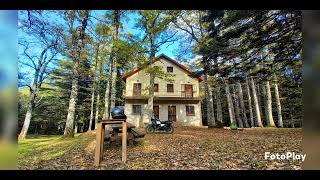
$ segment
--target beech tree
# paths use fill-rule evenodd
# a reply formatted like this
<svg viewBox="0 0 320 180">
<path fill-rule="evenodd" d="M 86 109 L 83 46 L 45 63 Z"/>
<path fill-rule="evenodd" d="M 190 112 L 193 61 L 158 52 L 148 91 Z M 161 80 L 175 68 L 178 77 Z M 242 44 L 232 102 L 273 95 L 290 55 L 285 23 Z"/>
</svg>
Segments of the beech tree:
<svg viewBox="0 0 320 180">
<path fill-rule="evenodd" d="M 56 41 L 55 27 L 48 23 L 42 15 L 47 12 L 32 11 L 28 11 L 28 15 L 26 15 L 22 12 L 20 12 L 19 21 L 21 23 L 20 30 L 28 35 L 23 37 L 33 38 L 37 41 L 31 42 L 26 39 L 22 38 L 19 39 L 19 48 L 21 52 L 18 64 L 30 68 L 33 72 L 32 82 L 23 82 L 23 84 L 29 87 L 30 94 L 26 113 L 22 129 L 20 133 L 19 138 L 24 139 L 27 134 L 33 114 L 34 109 L 37 107 L 41 100 L 37 97 L 40 91 L 43 83 L 50 73 L 49 67 L 52 62 L 56 60 L 58 52 L 57 48 L 58 44 L 57 39 Z M 34 49 L 39 48 L 39 51 L 31 50 Z"/>
<path fill-rule="evenodd" d="M 69 101 L 68 112 L 65 129 L 64 136 L 73 136 L 74 132 L 74 126 L 75 110 L 77 102 L 78 88 L 79 70 L 80 62 L 83 58 L 82 50 L 85 46 L 85 42 L 86 37 L 85 32 L 89 18 L 90 11 L 86 10 L 80 10 L 78 11 L 72 10 L 68 11 L 65 11 L 63 14 L 64 19 L 67 23 L 69 32 L 71 37 L 63 36 L 64 44 L 63 51 L 73 62 L 73 68 L 72 83 L 70 97 Z"/>
<path fill-rule="evenodd" d="M 148 104 L 147 108 L 149 119 L 153 116 L 153 111 L 154 89 L 154 83 L 155 77 L 160 77 L 166 75 L 162 70 L 155 66 L 153 64 L 155 60 L 155 56 L 161 46 L 167 43 L 171 42 L 176 41 L 175 36 L 176 32 L 172 31 L 169 31 L 169 27 L 171 23 L 175 20 L 177 12 L 173 11 L 172 12 L 168 11 L 154 10 L 143 10 L 138 12 L 140 16 L 137 22 L 136 27 L 142 29 L 145 35 L 142 40 L 143 43 L 145 43 L 145 50 L 149 55 L 149 59 L 150 65 L 147 69 L 147 73 L 149 73 L 150 80 L 149 84 L 148 93 L 149 91 Z"/>
</svg>

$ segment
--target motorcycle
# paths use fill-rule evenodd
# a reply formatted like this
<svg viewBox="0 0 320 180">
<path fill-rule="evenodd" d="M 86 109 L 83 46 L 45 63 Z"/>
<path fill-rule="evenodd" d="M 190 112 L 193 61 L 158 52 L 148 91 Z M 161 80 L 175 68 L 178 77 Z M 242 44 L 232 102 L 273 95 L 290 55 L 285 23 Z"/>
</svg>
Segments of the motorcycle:
<svg viewBox="0 0 320 180">
<path fill-rule="evenodd" d="M 172 121 L 166 121 L 162 122 L 159 118 L 151 118 L 151 123 L 147 125 L 146 129 L 146 133 L 153 133 L 157 131 L 160 132 L 164 132 L 170 134 L 174 132 L 173 123 Z"/>
</svg>

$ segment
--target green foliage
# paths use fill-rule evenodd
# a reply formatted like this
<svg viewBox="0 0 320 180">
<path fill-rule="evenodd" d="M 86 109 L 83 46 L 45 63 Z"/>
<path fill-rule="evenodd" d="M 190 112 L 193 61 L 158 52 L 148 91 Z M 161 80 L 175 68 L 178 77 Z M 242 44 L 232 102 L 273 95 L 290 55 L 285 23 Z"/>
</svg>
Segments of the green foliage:
<svg viewBox="0 0 320 180">
<path fill-rule="evenodd" d="M 233 123 L 230 125 L 230 129 L 233 130 L 237 130 L 238 128 L 239 127 L 235 124 L 237 123 Z"/>
</svg>

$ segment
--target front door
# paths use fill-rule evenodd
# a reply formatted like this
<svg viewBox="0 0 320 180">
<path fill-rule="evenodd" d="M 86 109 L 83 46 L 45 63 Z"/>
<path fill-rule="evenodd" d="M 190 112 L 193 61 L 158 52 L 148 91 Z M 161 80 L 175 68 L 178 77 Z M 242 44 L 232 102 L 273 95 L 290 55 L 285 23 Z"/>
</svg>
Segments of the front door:
<svg viewBox="0 0 320 180">
<path fill-rule="evenodd" d="M 168 120 L 171 121 L 176 121 L 176 106 L 168 106 Z"/>
<path fill-rule="evenodd" d="M 159 106 L 153 106 L 153 110 L 154 116 L 155 118 L 159 118 Z"/>
<path fill-rule="evenodd" d="M 193 89 L 192 85 L 187 85 L 186 83 L 185 88 L 185 96 L 188 97 L 193 97 Z"/>
</svg>

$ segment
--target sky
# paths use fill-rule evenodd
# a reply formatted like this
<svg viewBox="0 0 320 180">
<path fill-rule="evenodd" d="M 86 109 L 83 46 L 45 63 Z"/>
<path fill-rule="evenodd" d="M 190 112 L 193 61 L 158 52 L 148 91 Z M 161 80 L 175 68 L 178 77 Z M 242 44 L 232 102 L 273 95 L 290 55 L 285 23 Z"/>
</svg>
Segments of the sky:
<svg viewBox="0 0 320 180">
<path fill-rule="evenodd" d="M 16 54 L 17 52 L 17 28 L 16 24 L 17 20 L 17 15 L 15 11 L 8 11 L 0 10 L 0 52 L 1 56 L 0 63 L 0 92 L 6 88 L 10 87 L 16 83 L 17 75 L 17 66 L 16 68 L 17 58 Z"/>
<path fill-rule="evenodd" d="M 127 33 L 129 32 L 134 35 L 140 35 L 141 38 L 143 34 L 141 30 L 136 28 L 135 25 L 139 16 L 138 15 L 137 13 L 128 13 L 126 18 L 121 18 L 121 21 L 123 25 L 123 33 Z M 180 44 L 180 43 L 182 39 L 181 37 L 179 40 L 173 43 L 171 43 L 165 44 L 160 47 L 158 52 L 156 53 L 156 57 L 157 56 L 163 53 L 164 54 L 178 61 L 181 59 L 177 59 L 177 55 Z M 19 66 L 19 72 L 23 72 L 30 75 L 29 76 L 28 82 L 29 81 L 33 80 L 32 79 L 33 70 L 30 68 L 26 66 Z M 100 17 L 105 14 L 106 11 L 102 10 L 96 10 L 91 12 L 91 15 L 98 18 L 102 18 Z M 191 52 L 184 54 L 184 62 L 187 61 L 193 61 L 194 57 L 193 57 Z M 50 15 L 50 21 L 54 22 L 55 23 L 63 23 L 62 19 L 56 16 L 51 17 Z M 24 38 L 27 36 L 22 33 L 18 30 L 18 38 Z M 41 52 L 39 48 L 34 47 L 32 50 L 34 52 L 39 51 L 37 52 Z M 91 18 L 92 22 L 95 23 L 98 21 L 94 18 Z M 19 26 L 19 19 L 17 23 Z M 19 49 L 20 54 L 21 53 L 21 49 Z"/>
<path fill-rule="evenodd" d="M 141 33 L 141 30 L 134 27 L 136 23 L 138 18 L 138 14 L 136 13 L 130 13 L 128 16 L 129 19 L 127 20 L 124 18 L 122 18 L 123 28 L 124 33 L 130 32 L 132 34 L 136 35 Z M 175 54 L 176 51 L 179 47 L 179 41 L 177 41 L 172 44 L 165 44 L 162 46 L 160 48 L 156 55 L 156 56 L 162 54 L 162 53 L 172 58 L 175 58 L 176 55 Z M 103 15 L 105 11 L 94 11 L 93 13 L 99 16 L 99 15 Z"/>
</svg>

